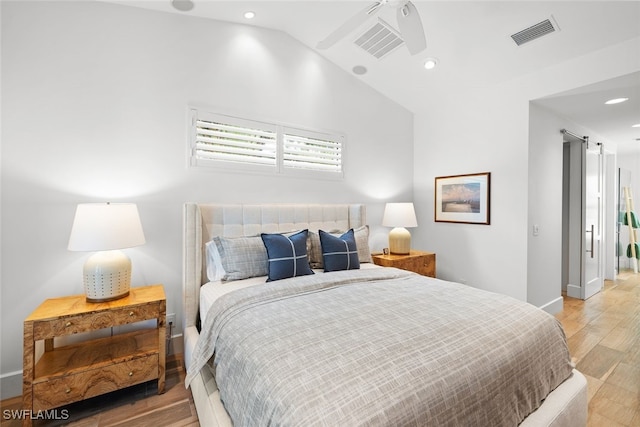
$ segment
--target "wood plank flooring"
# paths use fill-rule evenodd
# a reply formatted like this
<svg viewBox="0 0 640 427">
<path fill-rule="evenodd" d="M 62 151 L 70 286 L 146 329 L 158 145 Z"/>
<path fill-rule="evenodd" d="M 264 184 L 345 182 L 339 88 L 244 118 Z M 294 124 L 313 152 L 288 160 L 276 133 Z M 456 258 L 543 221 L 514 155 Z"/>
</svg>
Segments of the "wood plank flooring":
<svg viewBox="0 0 640 427">
<path fill-rule="evenodd" d="M 625 272 L 615 282 L 607 281 L 604 291 L 585 301 L 564 297 L 564 311 L 556 316 L 562 323 L 566 333 L 573 360 L 579 370 L 587 376 L 589 391 L 589 427 L 640 427 L 640 274 Z M 178 426 L 195 427 L 199 425 L 190 390 L 184 388 L 184 369 L 181 354 L 167 358 L 166 393 L 157 396 L 157 385 L 151 382 L 67 406 L 70 418 L 65 421 L 39 421 L 33 426 L 58 426 L 65 425 L 77 427 L 133 426 L 148 427 Z M 2 410 L 21 410 L 21 397 L 0 401 Z M 20 420 L 7 420 L 2 417 L 0 427 L 16 427 L 21 425 Z"/>
<path fill-rule="evenodd" d="M 60 415 L 63 408 L 68 411 L 68 420 L 38 420 L 33 423 L 34 427 L 47 426 L 100 427 L 114 427 L 118 426 L 135 427 L 162 427 L 166 426 L 179 427 L 198 427 L 199 423 L 190 390 L 184 388 L 185 373 L 182 355 L 172 355 L 167 357 L 166 366 L 165 394 L 157 395 L 157 381 L 149 382 L 66 406 L 57 410 Z M 1 401 L 2 414 L 7 410 L 20 410 L 22 406 L 21 397 Z M 21 426 L 21 421 L 16 419 L 5 419 L 4 415 L 0 423 L 0 427 L 16 427 Z"/>
<path fill-rule="evenodd" d="M 605 281 L 605 290 L 585 301 L 564 297 L 564 310 L 556 316 L 564 327 L 572 357 L 577 369 L 585 375 L 588 381 L 589 403 L 588 427 L 640 427 L 640 273 L 622 272 L 615 281 Z"/>
</svg>

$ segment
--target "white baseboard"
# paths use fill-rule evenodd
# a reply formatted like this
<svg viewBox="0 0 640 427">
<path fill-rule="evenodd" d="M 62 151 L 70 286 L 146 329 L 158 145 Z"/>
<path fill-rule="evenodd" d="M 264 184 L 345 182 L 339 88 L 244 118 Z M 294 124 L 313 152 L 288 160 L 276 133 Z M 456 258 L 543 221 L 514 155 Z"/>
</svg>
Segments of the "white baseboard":
<svg viewBox="0 0 640 427">
<path fill-rule="evenodd" d="M 581 287 L 578 285 L 568 284 L 567 287 L 567 296 L 573 298 L 581 299 Z"/>
<path fill-rule="evenodd" d="M 178 334 L 176 335 L 172 335 L 170 343 L 167 345 L 169 346 L 168 350 L 168 354 L 184 354 L 184 348 L 182 334 Z"/>
<path fill-rule="evenodd" d="M 14 397 L 22 395 L 22 370 L 0 375 L 0 400 L 3 400 Z"/>
<path fill-rule="evenodd" d="M 562 296 L 559 296 L 559 297 L 539 307 L 540 308 L 550 314 L 554 315 L 562 311 L 563 309 L 563 300 Z"/>
<path fill-rule="evenodd" d="M 22 395 L 22 370 L 12 372 L 0 375 L 0 400 L 4 400 Z M 182 333 L 171 337 L 168 350 L 168 354 L 183 354 L 184 345 L 183 344 Z"/>
</svg>

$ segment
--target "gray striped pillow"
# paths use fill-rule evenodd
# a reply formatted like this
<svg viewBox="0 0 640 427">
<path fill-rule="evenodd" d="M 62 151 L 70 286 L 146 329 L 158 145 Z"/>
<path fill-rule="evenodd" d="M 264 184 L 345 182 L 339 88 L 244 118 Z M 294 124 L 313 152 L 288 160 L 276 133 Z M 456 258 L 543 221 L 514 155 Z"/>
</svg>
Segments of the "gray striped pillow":
<svg viewBox="0 0 640 427">
<path fill-rule="evenodd" d="M 226 281 L 238 280 L 253 277 L 268 275 L 268 262 L 266 249 L 260 236 L 253 237 L 240 237 L 236 238 L 214 237 L 214 241 L 219 252 L 225 273 L 221 280 Z"/>
</svg>

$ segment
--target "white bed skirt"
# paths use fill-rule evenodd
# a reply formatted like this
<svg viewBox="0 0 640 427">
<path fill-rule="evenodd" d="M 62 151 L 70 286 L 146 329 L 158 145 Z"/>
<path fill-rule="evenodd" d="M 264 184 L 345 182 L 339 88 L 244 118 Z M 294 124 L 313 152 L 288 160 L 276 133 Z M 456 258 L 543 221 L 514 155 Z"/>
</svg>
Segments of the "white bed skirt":
<svg viewBox="0 0 640 427">
<path fill-rule="evenodd" d="M 190 385 L 199 420 L 200 425 L 204 427 L 231 427 L 233 424 L 220 399 L 220 394 L 213 376 L 209 369 L 205 366 L 196 377 L 195 376 Z M 192 353 L 199 335 L 196 328 L 193 326 L 185 330 L 184 336 L 185 354 L 185 364 L 188 369 Z"/>
</svg>

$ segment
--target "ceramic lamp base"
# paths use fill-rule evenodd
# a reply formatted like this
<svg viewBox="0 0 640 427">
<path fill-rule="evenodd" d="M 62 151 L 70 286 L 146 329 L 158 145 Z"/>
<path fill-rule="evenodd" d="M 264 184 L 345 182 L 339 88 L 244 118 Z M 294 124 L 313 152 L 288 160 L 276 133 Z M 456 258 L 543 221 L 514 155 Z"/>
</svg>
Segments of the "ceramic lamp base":
<svg viewBox="0 0 640 427">
<path fill-rule="evenodd" d="M 391 230 L 389 234 L 389 249 L 392 254 L 409 254 L 411 245 L 411 235 L 409 231 L 402 227 L 396 227 Z"/>
<path fill-rule="evenodd" d="M 101 302 L 110 301 L 122 298 L 129 295 L 131 275 L 131 261 L 124 253 L 118 250 L 106 251 L 98 252 L 88 258 L 84 265 L 83 271 L 84 275 L 84 285 L 87 302 Z"/>
</svg>

